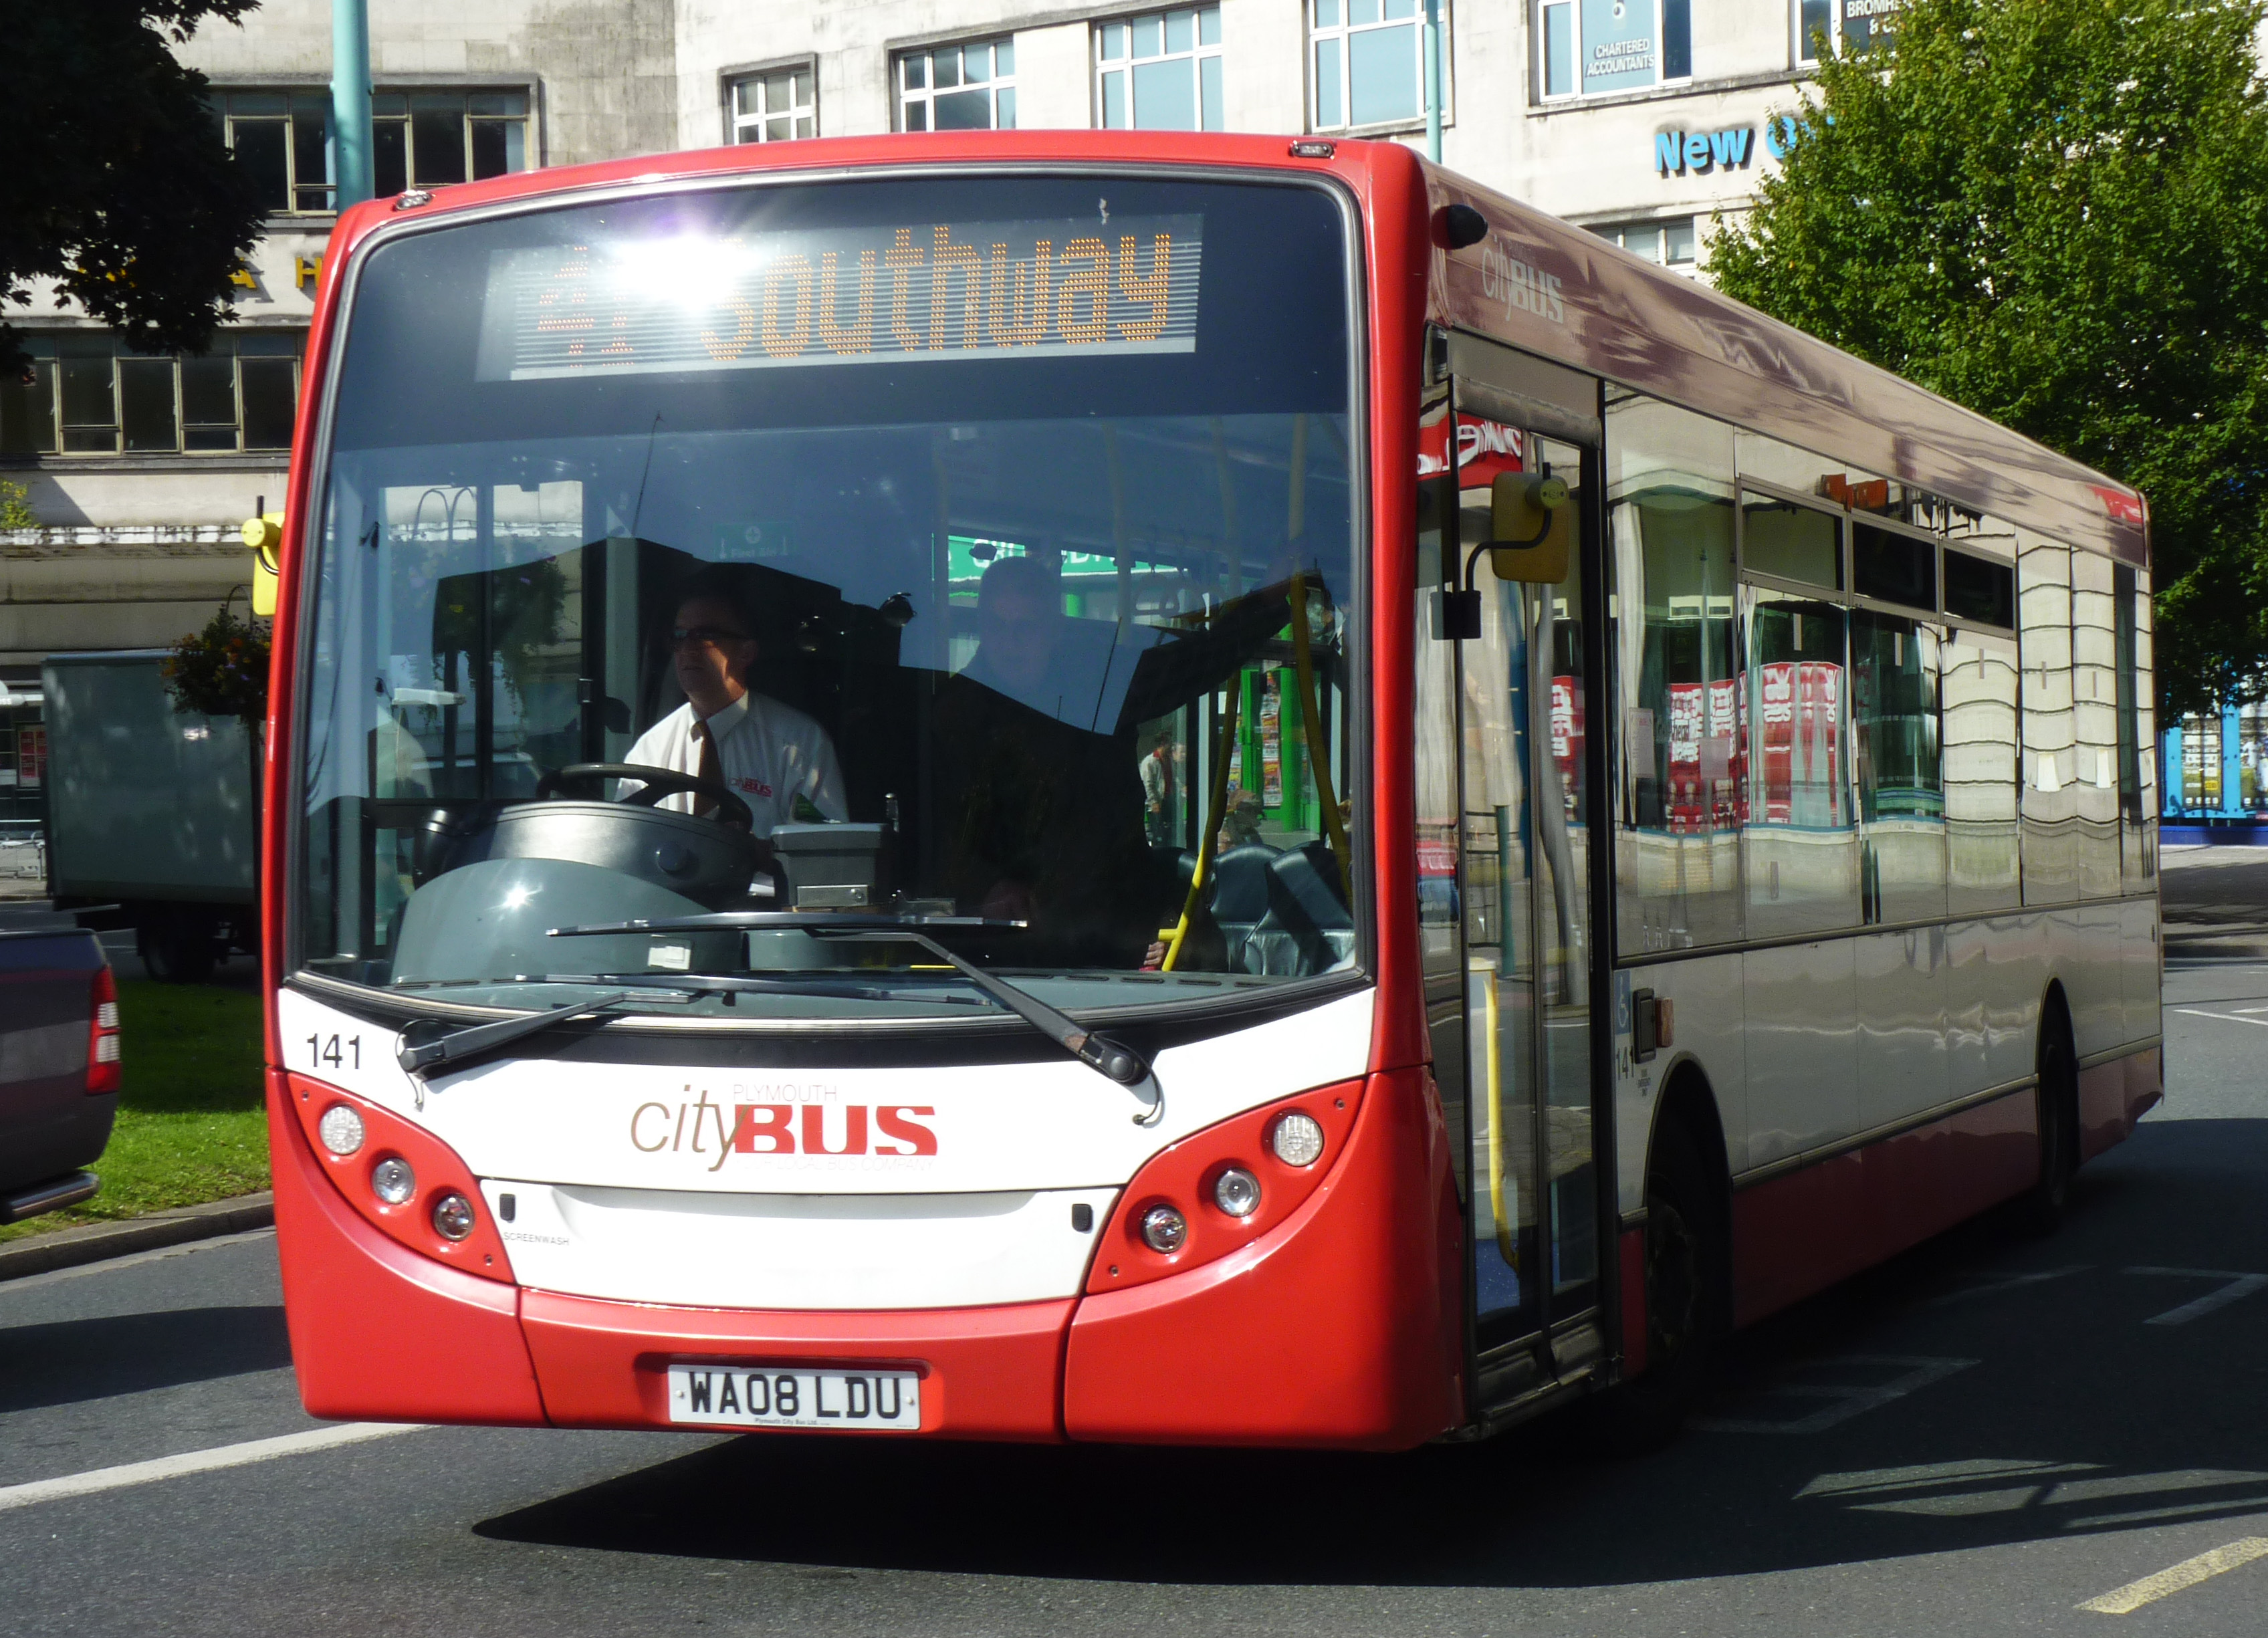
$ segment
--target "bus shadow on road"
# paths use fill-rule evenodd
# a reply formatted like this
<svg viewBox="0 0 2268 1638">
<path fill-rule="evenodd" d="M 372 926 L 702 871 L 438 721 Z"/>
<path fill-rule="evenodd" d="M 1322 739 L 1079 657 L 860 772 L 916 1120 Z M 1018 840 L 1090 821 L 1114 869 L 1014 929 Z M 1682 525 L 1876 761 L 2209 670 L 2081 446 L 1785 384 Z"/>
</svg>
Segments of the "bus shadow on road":
<svg viewBox="0 0 2268 1638">
<path fill-rule="evenodd" d="M 2268 1122 L 2189 1122 L 2144 1130 L 2115 1163 L 2083 1173 L 2065 1231 L 2033 1240 L 2000 1216 L 1976 1220 L 1742 1334 L 1724 1391 L 1668 1449 L 1619 1462 L 1587 1455 L 1581 1423 L 1548 1419 L 1486 1445 L 1431 1447 L 1399 1456 L 1066 1446 L 1015 1447 L 757 1436 L 731 1441 L 483 1522 L 483 1537 L 553 1546 L 804 1566 L 1122 1582 L 1565 1588 L 1643 1583 L 1886 1559 L 2255 1515 L 2268 1509 L 2268 1423 L 2257 1414 L 2268 1342 L 2268 1288 L 2186 1319 L 2224 1277 L 2268 1267 L 2258 1179 L 2200 1164 L 2200 1150 L 2247 1154 L 2268 1134 Z"/>
<path fill-rule="evenodd" d="M 96 1317 L 0 1327 L 0 1414 L 79 1402 L 290 1367 L 291 1359 L 284 1312 L 280 1306 L 229 1306 Z"/>
</svg>

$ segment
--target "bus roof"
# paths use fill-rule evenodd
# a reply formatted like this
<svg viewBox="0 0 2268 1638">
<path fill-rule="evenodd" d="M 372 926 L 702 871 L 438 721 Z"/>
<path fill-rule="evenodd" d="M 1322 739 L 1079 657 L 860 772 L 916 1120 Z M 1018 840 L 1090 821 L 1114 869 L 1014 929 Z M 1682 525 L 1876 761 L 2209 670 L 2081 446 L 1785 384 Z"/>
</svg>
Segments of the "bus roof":
<svg viewBox="0 0 2268 1638">
<path fill-rule="evenodd" d="M 417 216 L 640 182 L 663 185 L 768 171 L 831 172 L 921 165 L 1180 165 L 1337 175 L 1369 199 L 1382 181 L 1425 188 L 1429 221 L 1452 202 L 1479 209 L 1491 231 L 1481 242 L 1456 252 L 1433 247 L 1426 315 L 1928 491 L 1964 507 L 2146 568 L 2146 504 L 2139 491 L 1686 278 L 1644 261 L 1587 232 L 1425 162 L 1400 143 L 1301 139 L 1298 153 L 1284 136 L 1045 130 L 813 139 L 658 155 L 526 173 L 434 190 Z M 317 330 L 325 329 L 331 287 L 357 242 L 401 217 L 401 202 L 387 198 L 357 206 L 338 219 L 319 289 Z"/>
<path fill-rule="evenodd" d="M 1691 409 L 1915 486 L 1968 508 L 2145 569 L 2148 566 L 2146 504 L 2139 491 L 1683 275 L 1643 261 L 1596 236 L 1428 164 L 1429 220 L 1452 203 L 1469 205 L 1487 220 L 1487 237 L 1462 250 L 1435 250 L 1427 311 L 1433 322 L 1484 334 Z"/>
</svg>

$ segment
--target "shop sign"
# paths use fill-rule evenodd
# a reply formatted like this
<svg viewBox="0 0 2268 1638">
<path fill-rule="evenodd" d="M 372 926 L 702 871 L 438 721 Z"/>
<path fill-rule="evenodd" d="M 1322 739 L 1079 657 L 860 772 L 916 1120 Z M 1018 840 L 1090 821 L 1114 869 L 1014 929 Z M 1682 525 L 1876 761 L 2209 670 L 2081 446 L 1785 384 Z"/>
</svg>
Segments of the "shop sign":
<svg viewBox="0 0 2268 1638">
<path fill-rule="evenodd" d="M 1659 175 L 1706 174 L 1712 171 L 1745 168 L 1749 163 L 1755 143 L 1756 132 L 1753 127 L 1736 127 L 1711 131 L 1666 131 L 1656 134 L 1654 143 L 1654 162 Z"/>
</svg>

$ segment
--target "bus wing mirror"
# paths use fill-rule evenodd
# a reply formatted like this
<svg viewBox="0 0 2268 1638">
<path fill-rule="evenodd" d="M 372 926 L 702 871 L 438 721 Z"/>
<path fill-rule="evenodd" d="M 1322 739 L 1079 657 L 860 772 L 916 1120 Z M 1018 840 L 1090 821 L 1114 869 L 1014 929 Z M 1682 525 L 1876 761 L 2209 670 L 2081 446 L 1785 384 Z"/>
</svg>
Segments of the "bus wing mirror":
<svg viewBox="0 0 2268 1638">
<path fill-rule="evenodd" d="M 276 611 L 283 514 L 264 513 L 244 522 L 240 536 L 254 555 L 251 597 L 254 615 L 271 618 Z"/>
<path fill-rule="evenodd" d="M 1491 539 L 1489 544 L 1492 572 L 1499 581 L 1552 584 L 1567 578 L 1574 510 L 1565 481 L 1546 474 L 1502 472 L 1491 484 Z"/>
</svg>

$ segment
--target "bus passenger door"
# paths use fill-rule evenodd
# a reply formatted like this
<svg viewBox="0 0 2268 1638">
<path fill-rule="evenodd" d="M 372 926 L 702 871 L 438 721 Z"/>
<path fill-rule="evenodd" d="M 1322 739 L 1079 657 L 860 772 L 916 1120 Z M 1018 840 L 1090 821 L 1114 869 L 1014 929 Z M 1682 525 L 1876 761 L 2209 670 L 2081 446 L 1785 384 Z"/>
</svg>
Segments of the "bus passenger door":
<svg viewBox="0 0 2268 1638">
<path fill-rule="evenodd" d="M 1483 1406 L 1578 1373 L 1599 1357 L 1599 1202 L 1594 1123 L 1590 782 L 1587 754 L 1590 717 L 1584 635 L 1583 507 L 1596 504 L 1595 460 L 1579 445 L 1465 408 L 1467 383 L 1457 382 L 1454 569 L 1444 561 L 1444 621 L 1457 652 L 1459 866 L 1463 929 L 1473 1294 Z M 1506 554 L 1506 577 L 1498 578 L 1492 552 L 1491 486 L 1498 474 L 1557 480 L 1568 486 L 1565 503 L 1548 513 L 1548 564 Z M 1450 614 L 1457 574 L 1466 575 L 1462 608 Z"/>
</svg>

